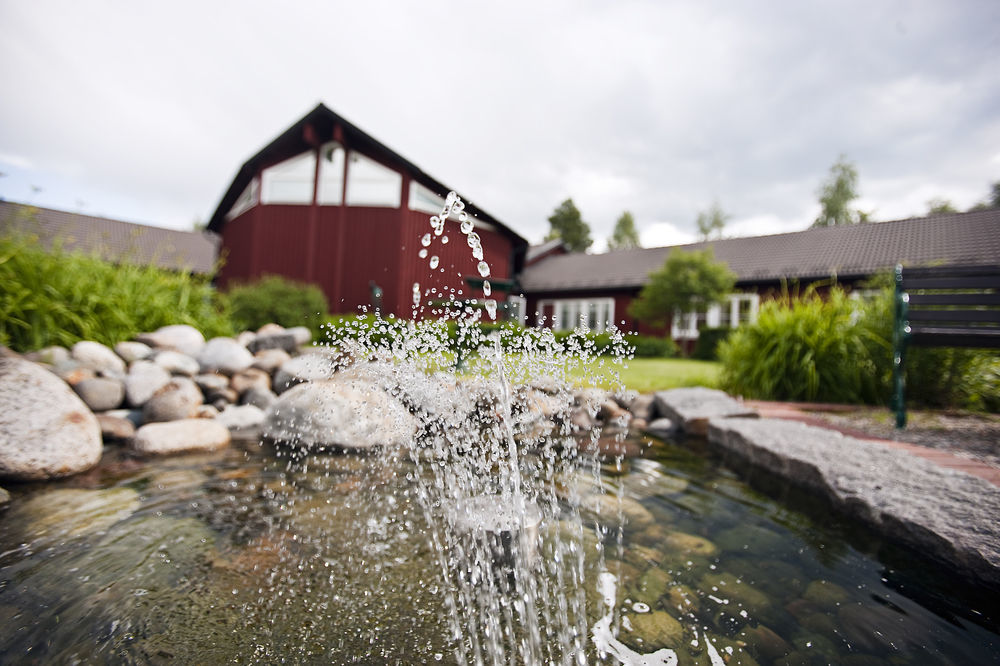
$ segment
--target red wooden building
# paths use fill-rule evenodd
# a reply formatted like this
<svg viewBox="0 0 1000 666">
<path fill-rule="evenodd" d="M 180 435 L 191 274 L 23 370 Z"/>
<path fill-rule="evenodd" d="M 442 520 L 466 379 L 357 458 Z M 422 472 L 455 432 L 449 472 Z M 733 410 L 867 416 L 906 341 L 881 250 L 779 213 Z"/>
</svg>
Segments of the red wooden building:
<svg viewBox="0 0 1000 666">
<path fill-rule="evenodd" d="M 440 299 L 441 291 L 451 286 L 463 289 L 462 297 L 483 297 L 477 264 L 454 215 L 447 220 L 443 234 L 435 237 L 430 224 L 430 216 L 440 214 L 449 188 L 321 103 L 243 164 L 211 218 L 208 229 L 221 235 L 220 251 L 224 262 L 217 279 L 220 288 L 272 274 L 321 286 L 333 313 L 347 313 L 375 305 L 375 290 L 381 291 L 381 312 L 406 317 L 412 313 L 414 284 L 418 284 L 426 302 Z M 489 214 L 466 200 L 466 211 L 473 222 L 495 285 L 493 297 L 501 301 L 507 296 L 497 287 L 509 282 L 521 271 L 528 244 L 526 240 Z M 432 243 L 425 249 L 420 241 L 430 232 Z"/>
</svg>

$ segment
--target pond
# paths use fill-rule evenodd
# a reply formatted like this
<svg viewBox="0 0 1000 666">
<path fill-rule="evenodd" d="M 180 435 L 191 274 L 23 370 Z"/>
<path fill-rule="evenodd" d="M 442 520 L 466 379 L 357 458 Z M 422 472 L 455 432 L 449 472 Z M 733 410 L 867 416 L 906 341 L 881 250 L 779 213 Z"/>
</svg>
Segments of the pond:
<svg viewBox="0 0 1000 666">
<path fill-rule="evenodd" d="M 14 487 L 12 500 L 0 515 L 0 661 L 7 663 L 411 663 L 502 662 L 610 663 L 669 647 L 680 664 L 996 664 L 1000 653 L 995 600 L 955 598 L 948 585 L 869 534 L 795 497 L 779 499 L 751 488 L 706 451 L 705 441 L 666 442 L 633 437 L 631 442 L 643 455 L 618 462 L 590 460 L 552 482 L 563 514 L 543 512 L 536 565 L 547 582 L 537 588 L 538 642 L 520 656 L 503 647 L 527 642 L 500 641 L 503 657 L 483 645 L 476 651 L 467 617 L 448 604 L 464 603 L 435 543 L 441 536 L 426 502 L 430 463 L 404 455 L 317 453 L 301 458 L 268 445 L 246 443 L 219 453 L 145 461 L 110 448 L 98 469 L 67 481 Z M 601 620 L 607 620 L 622 651 L 594 648 Z M 598 586 L 602 570 L 613 575 L 614 608 L 606 607 Z M 490 587 L 503 595 L 504 580 L 479 580 L 470 590 Z M 520 597 L 495 605 L 495 612 L 512 614 Z M 549 565 L 568 558 L 565 569 Z"/>
</svg>

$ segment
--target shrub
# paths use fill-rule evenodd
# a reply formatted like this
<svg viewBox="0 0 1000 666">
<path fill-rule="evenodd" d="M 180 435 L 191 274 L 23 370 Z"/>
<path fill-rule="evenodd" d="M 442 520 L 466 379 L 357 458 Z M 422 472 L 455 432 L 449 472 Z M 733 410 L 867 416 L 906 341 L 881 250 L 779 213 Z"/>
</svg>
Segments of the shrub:
<svg viewBox="0 0 1000 666">
<path fill-rule="evenodd" d="M 628 343 L 634 346 L 634 358 L 672 358 L 678 356 L 678 349 L 676 344 L 670 337 L 661 337 L 638 335 L 630 335 L 626 337 Z"/>
<path fill-rule="evenodd" d="M 321 336 L 321 326 L 327 315 L 328 305 L 322 290 L 317 286 L 297 282 L 275 275 L 269 275 L 255 282 L 236 285 L 229 289 L 226 294 L 233 322 L 237 328 L 255 330 L 267 323 L 273 322 L 286 327 L 307 326 L 313 331 L 314 340 Z"/>
<path fill-rule="evenodd" d="M 0 343 L 19 351 L 27 351 L 50 345 L 70 346 L 79 340 L 93 340 L 110 345 L 168 324 L 189 324 L 201 330 L 206 336 L 229 335 L 233 331 L 224 307 L 205 277 L 127 263 L 117 265 L 86 254 L 65 252 L 58 246 L 46 251 L 35 239 L 19 235 L 0 238 Z"/>
<path fill-rule="evenodd" d="M 718 359 L 718 347 L 720 343 L 728 338 L 733 329 L 725 328 L 704 328 L 699 331 L 699 336 L 692 355 L 693 359 L 714 361 Z"/>
</svg>

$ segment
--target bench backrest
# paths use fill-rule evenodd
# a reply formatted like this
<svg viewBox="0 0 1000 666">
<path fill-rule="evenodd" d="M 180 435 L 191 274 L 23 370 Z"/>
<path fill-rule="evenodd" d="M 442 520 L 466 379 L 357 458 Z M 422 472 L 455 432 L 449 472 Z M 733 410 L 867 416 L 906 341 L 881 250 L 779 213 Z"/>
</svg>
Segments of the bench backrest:
<svg viewBox="0 0 1000 666">
<path fill-rule="evenodd" d="M 1000 265 L 979 266 L 904 268 L 896 266 L 896 285 L 898 316 L 902 320 L 908 344 L 925 346 L 1000 348 Z"/>
</svg>

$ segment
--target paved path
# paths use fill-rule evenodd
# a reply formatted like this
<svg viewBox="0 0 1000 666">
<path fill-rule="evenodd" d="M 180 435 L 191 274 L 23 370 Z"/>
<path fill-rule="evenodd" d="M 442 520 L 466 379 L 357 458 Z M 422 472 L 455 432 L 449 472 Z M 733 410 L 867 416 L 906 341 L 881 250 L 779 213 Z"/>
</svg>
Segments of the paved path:
<svg viewBox="0 0 1000 666">
<path fill-rule="evenodd" d="M 857 429 L 839 427 L 809 413 L 804 410 L 821 411 L 843 411 L 851 408 L 839 405 L 824 405 L 746 400 L 745 404 L 759 412 L 761 417 L 793 420 L 815 426 L 838 431 L 855 438 L 876 443 L 905 451 L 928 460 L 943 467 L 959 470 L 986 480 L 1000 488 L 1000 470 L 992 466 L 980 461 L 955 455 L 948 452 L 904 442 L 875 438 Z"/>
</svg>

